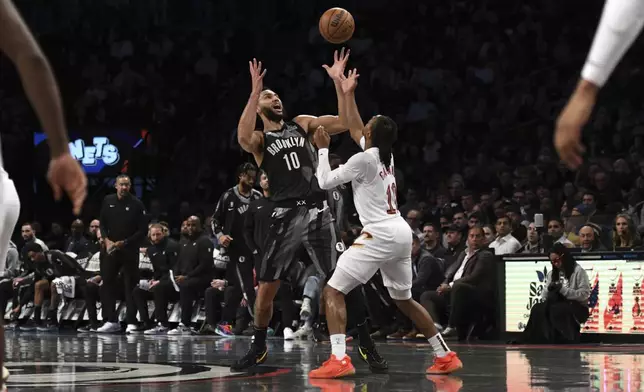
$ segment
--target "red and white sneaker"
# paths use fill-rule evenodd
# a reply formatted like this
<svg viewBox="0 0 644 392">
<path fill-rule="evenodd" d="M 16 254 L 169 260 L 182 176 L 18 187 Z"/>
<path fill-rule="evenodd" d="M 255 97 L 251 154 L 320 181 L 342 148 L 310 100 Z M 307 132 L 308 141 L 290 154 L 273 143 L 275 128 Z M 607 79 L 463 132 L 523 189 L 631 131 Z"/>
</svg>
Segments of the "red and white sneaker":
<svg viewBox="0 0 644 392">
<path fill-rule="evenodd" d="M 312 370 L 309 374 L 309 378 L 320 379 L 333 379 L 355 374 L 355 368 L 352 364 L 350 357 L 346 355 L 341 360 L 337 359 L 335 355 L 331 355 L 330 359 L 323 363 L 322 366 L 317 369 Z"/>
<path fill-rule="evenodd" d="M 432 374 L 436 375 L 445 374 L 449 374 L 462 369 L 463 365 L 455 352 L 449 351 L 446 356 L 442 357 L 435 357 L 433 365 L 426 370 L 426 374 Z"/>
</svg>

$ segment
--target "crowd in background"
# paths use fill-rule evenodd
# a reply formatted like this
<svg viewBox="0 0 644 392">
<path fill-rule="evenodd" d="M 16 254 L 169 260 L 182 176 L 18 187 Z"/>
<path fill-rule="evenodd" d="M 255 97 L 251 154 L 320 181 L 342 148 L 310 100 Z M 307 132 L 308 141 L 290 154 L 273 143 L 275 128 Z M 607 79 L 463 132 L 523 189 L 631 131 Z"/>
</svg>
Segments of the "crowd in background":
<svg viewBox="0 0 644 392">
<path fill-rule="evenodd" d="M 572 173 L 559 163 L 551 144 L 553 120 L 574 85 L 591 39 L 600 4 L 588 4 L 581 1 L 526 3 L 503 0 L 398 3 L 383 14 L 384 0 L 344 4 L 356 17 L 357 31 L 347 45 L 351 50 L 350 67 L 357 67 L 361 75 L 356 97 L 364 119 L 379 112 L 393 117 L 401 129 L 396 151 L 401 211 L 430 251 L 439 245 L 453 253 L 463 249 L 469 225 L 484 224 L 488 244 L 509 234 L 518 241 L 520 252 L 544 251 L 544 243 L 535 243 L 535 213 L 544 215 L 544 229 L 554 241 L 591 250 L 638 247 L 644 227 L 644 129 L 641 93 L 640 46 L 636 44 L 605 90 L 585 136 L 588 149 L 585 166 Z M 111 0 L 102 3 L 80 0 L 43 4 L 17 3 L 38 36 L 59 78 L 70 129 L 108 130 L 118 128 L 149 130 L 141 165 L 129 168 L 131 177 L 156 177 L 155 186 L 144 191 L 143 198 L 152 221 L 168 221 L 171 233 L 178 238 L 181 223 L 190 216 L 208 217 L 219 195 L 234 183 L 235 164 L 252 159 L 237 146 L 235 126 L 249 92 L 247 60 L 257 56 L 269 68 L 265 84 L 279 93 L 289 114 L 337 114 L 335 91 L 320 65 L 331 62 L 334 47 L 323 42 L 317 31 L 317 17 L 332 4 L 327 1 L 262 1 L 255 12 L 241 12 L 242 2 L 195 0 L 188 2 Z M 32 193 L 33 131 L 39 129 L 8 61 L 0 59 L 0 118 L 5 164 L 19 185 L 24 205 L 23 217 L 43 243 L 53 249 L 65 249 L 70 218 L 52 214 L 47 192 Z M 101 199 L 110 188 L 94 180 L 83 222 L 96 218 Z M 334 138 L 333 150 L 345 159 L 356 149 L 347 135 Z"/>
</svg>

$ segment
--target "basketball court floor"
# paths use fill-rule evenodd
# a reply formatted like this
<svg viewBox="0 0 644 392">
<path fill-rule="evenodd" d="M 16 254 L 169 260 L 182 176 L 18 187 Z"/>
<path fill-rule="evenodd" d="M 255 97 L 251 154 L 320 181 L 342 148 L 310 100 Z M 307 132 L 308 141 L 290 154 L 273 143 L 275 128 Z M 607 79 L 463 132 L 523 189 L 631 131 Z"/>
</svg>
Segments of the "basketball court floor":
<svg viewBox="0 0 644 392">
<path fill-rule="evenodd" d="M 6 331 L 6 366 L 12 371 L 8 391 L 142 391 L 263 391 L 326 391 L 330 392 L 373 391 L 595 391 L 643 391 L 644 346 L 512 346 L 489 344 L 451 345 L 460 355 L 465 367 L 461 372 L 450 376 L 425 376 L 424 371 L 431 361 L 430 346 L 425 343 L 382 342 L 377 346 L 390 363 L 389 374 L 372 374 L 353 349 L 348 349 L 358 371 L 354 377 L 336 381 L 308 381 L 307 372 L 328 358 L 330 345 L 309 342 L 286 342 L 276 339 L 269 341 L 269 360 L 250 374 L 232 373 L 228 369 L 234 358 L 244 353 L 249 343 L 248 338 L 223 338 L 207 336 L 165 337 L 23 333 Z"/>
</svg>

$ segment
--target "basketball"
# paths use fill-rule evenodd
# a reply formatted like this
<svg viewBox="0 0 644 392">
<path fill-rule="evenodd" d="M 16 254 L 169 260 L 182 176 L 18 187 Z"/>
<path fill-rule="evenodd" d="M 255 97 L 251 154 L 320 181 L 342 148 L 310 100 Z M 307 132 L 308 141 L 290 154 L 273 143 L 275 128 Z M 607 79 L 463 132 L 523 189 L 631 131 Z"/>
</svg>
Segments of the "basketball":
<svg viewBox="0 0 644 392">
<path fill-rule="evenodd" d="M 352 36 L 354 32 L 355 26 L 354 18 L 347 10 L 335 7 L 328 10 L 321 16 L 319 23 L 319 29 L 322 36 L 328 42 L 335 44 L 340 44 L 349 40 Z"/>
</svg>

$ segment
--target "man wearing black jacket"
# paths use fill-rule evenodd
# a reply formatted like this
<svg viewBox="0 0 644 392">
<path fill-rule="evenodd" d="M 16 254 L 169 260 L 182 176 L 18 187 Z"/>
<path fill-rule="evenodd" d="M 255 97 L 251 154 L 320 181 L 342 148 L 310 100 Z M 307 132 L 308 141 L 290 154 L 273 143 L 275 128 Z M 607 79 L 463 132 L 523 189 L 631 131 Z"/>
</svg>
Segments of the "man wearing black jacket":
<svg viewBox="0 0 644 392">
<path fill-rule="evenodd" d="M 216 333 L 222 336 L 229 336 L 233 334 L 231 325 L 235 318 L 237 309 L 243 296 L 251 309 L 254 305 L 255 295 L 253 280 L 253 269 L 254 265 L 252 253 L 244 238 L 244 219 L 248 212 L 250 203 L 263 197 L 260 193 L 253 189 L 256 176 L 256 167 L 250 163 L 244 163 L 238 168 L 237 173 L 238 184 L 224 193 L 219 200 L 212 221 L 212 228 L 220 243 L 222 256 L 227 256 L 229 260 L 226 269 L 226 275 L 224 287 L 229 286 L 222 315 L 222 321 L 216 328 Z M 219 286 L 212 289 L 221 289 Z"/>
<path fill-rule="evenodd" d="M 64 250 L 66 252 L 71 252 L 75 254 L 79 257 L 84 258 L 92 255 L 96 252 L 91 252 L 91 244 L 89 240 L 84 236 L 84 223 L 79 219 L 77 219 L 72 222 L 71 229 L 71 235 L 66 242 Z"/>
<path fill-rule="evenodd" d="M 58 305 L 57 296 L 51 292 L 56 290 L 56 286 L 52 283 L 56 278 L 63 277 L 72 277 L 85 278 L 85 272 L 81 266 L 73 259 L 59 250 L 52 250 L 44 251 L 40 245 L 34 242 L 26 245 L 24 251 L 28 257 L 27 264 L 28 270 L 33 274 L 33 278 L 35 282 L 34 301 L 34 318 L 33 322 L 30 320 L 24 325 L 20 327 L 20 330 L 29 331 L 36 329 L 40 331 L 49 331 L 55 328 L 55 314 Z M 48 292 L 52 297 L 52 302 L 48 310 L 48 318 L 50 321 L 47 326 L 42 326 L 41 317 L 42 304 Z M 66 288 L 70 293 L 78 289 L 78 282 L 72 287 Z"/>
<path fill-rule="evenodd" d="M 135 332 L 142 332 L 154 328 L 149 316 L 148 305 L 148 300 L 154 300 L 154 293 L 161 281 L 165 282 L 169 282 L 170 276 L 170 272 L 175 266 L 177 262 L 180 249 L 179 243 L 165 235 L 163 225 L 155 223 L 150 226 L 149 235 L 152 246 L 147 248 L 147 253 L 153 265 L 153 276 L 151 280 L 147 281 L 141 281 L 138 286 L 134 289 L 132 294 L 136 303 L 142 324 L 135 329 L 126 330 L 126 333 Z M 157 320 L 160 312 L 167 312 L 166 308 L 160 308 L 156 307 L 155 312 Z"/>
<path fill-rule="evenodd" d="M 168 318 L 166 311 L 157 313 L 158 326 L 145 332 L 146 335 L 166 334 L 179 335 L 189 335 L 194 332 L 190 327 L 192 316 L 193 302 L 202 295 L 211 282 L 213 266 L 213 245 L 209 238 L 203 233 L 201 221 L 197 216 L 191 216 L 187 221 L 187 241 L 181 245 L 178 259 L 167 281 L 161 281 L 155 286 L 159 286 L 154 290 L 155 309 L 167 309 L 167 303 L 179 297 L 181 308 L 181 323 L 177 328 L 169 331 Z"/>
<path fill-rule="evenodd" d="M 131 294 L 139 279 L 139 246 L 147 232 L 147 226 L 145 210 L 143 203 L 130 193 L 131 183 L 130 179 L 127 175 L 121 174 L 116 179 L 116 194 L 107 195 L 104 199 L 100 215 L 100 228 L 104 241 L 106 256 L 101 259 L 101 274 L 103 281 L 101 289 L 101 297 L 103 313 L 105 324 L 96 331 L 100 333 L 113 333 L 120 332 L 121 328 L 117 318 L 118 316 L 115 308 L 119 286 L 117 279 L 122 269 L 123 283 L 127 307 L 127 324 L 136 324 L 136 305 Z"/>
</svg>

